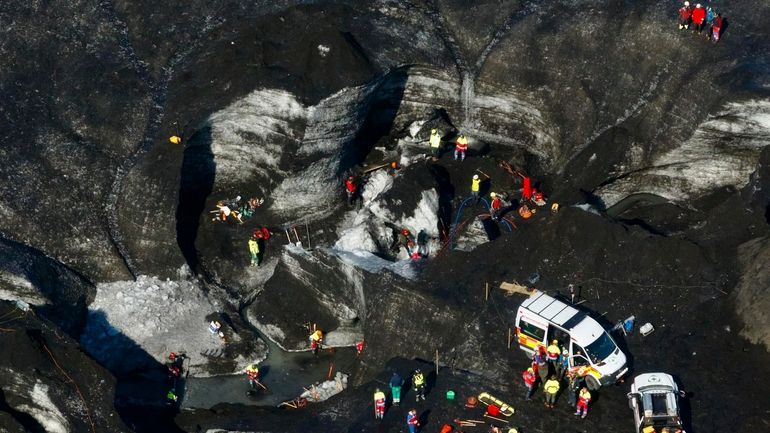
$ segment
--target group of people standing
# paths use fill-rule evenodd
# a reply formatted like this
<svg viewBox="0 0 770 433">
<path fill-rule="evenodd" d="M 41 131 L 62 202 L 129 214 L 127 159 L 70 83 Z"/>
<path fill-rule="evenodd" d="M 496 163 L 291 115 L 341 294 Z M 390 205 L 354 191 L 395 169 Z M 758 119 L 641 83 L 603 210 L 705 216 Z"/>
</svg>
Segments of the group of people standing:
<svg viewBox="0 0 770 433">
<path fill-rule="evenodd" d="M 388 384 L 391 391 L 391 401 L 393 406 L 399 406 L 401 401 L 401 393 L 404 382 L 404 380 L 397 372 L 393 372 Z M 415 393 L 415 401 L 418 402 L 421 400 L 425 401 L 426 383 L 425 377 L 419 368 L 412 373 L 412 388 Z M 386 394 L 378 388 L 374 394 L 374 410 L 376 419 L 383 419 L 386 410 L 387 402 Z M 406 422 L 410 433 L 414 433 L 419 426 L 419 420 L 416 409 L 412 409 L 407 413 Z"/>
<path fill-rule="evenodd" d="M 531 400 L 539 379 L 541 381 L 544 393 L 544 403 L 547 408 L 551 409 L 555 408 L 556 400 L 562 386 L 562 382 L 566 376 L 568 383 L 567 388 L 569 405 L 576 408 L 575 415 L 585 419 L 588 412 L 588 406 L 591 400 L 591 392 L 583 383 L 583 377 L 576 371 L 570 371 L 569 364 L 569 353 L 567 349 L 560 349 L 558 340 L 554 340 L 547 348 L 542 344 L 538 346 L 533 355 L 531 366 L 521 374 L 526 388 L 526 399 Z"/>
<path fill-rule="evenodd" d="M 701 34 L 704 29 L 706 30 L 706 37 L 715 43 L 719 41 L 722 32 L 724 28 L 724 19 L 720 13 L 716 13 L 711 6 L 703 7 L 699 2 L 692 8 L 689 1 L 685 1 L 683 5 L 679 10 L 679 24 L 678 28 L 681 30 L 692 29 L 694 33 Z"/>
</svg>

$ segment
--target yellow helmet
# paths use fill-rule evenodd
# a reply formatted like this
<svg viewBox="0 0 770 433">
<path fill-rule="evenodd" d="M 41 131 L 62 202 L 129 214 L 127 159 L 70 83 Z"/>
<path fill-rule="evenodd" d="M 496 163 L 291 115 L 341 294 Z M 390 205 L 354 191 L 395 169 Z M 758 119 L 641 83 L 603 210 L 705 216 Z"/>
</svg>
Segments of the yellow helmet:
<svg viewBox="0 0 770 433">
<path fill-rule="evenodd" d="M 438 131 L 438 130 L 434 128 L 430 130 L 432 131 L 431 132 L 432 134 L 436 134 Z"/>
<path fill-rule="evenodd" d="M 169 140 L 172 144 L 180 144 L 182 141 L 181 137 L 174 135 L 170 137 Z"/>
<path fill-rule="evenodd" d="M 494 198 L 498 195 L 494 192 L 491 192 L 490 195 L 491 198 Z"/>
</svg>

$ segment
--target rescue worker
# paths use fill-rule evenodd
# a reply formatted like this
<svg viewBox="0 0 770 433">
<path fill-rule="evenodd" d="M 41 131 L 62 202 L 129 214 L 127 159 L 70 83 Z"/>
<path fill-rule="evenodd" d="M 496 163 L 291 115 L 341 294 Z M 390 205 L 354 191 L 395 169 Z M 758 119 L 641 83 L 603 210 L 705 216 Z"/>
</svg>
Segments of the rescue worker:
<svg viewBox="0 0 770 433">
<path fill-rule="evenodd" d="M 428 257 L 428 251 L 427 246 L 429 237 L 425 229 L 422 229 L 418 234 L 417 238 L 418 252 L 419 256 L 424 257 Z"/>
<path fill-rule="evenodd" d="M 545 407 L 552 409 L 555 407 L 555 403 L 558 392 L 560 388 L 560 384 L 558 380 L 554 376 L 550 376 L 548 380 L 544 383 L 545 401 Z"/>
<path fill-rule="evenodd" d="M 416 369 L 413 374 L 412 378 L 412 382 L 413 388 L 415 392 L 415 398 L 418 402 L 420 399 L 425 400 L 425 389 L 426 385 L 425 382 L 425 378 L 423 374 L 420 369 Z"/>
<path fill-rule="evenodd" d="M 402 386 L 404 382 L 403 378 L 396 372 L 393 372 L 389 382 L 389 385 L 391 389 L 392 400 L 392 404 L 398 406 L 400 403 L 400 397 Z"/>
<path fill-rule="evenodd" d="M 397 239 L 397 245 L 406 249 L 407 253 L 411 258 L 412 252 L 411 250 L 414 244 L 412 238 L 411 232 L 407 228 L 403 228 L 399 233 Z"/>
<path fill-rule="evenodd" d="M 167 398 L 166 403 L 167 405 L 171 406 L 175 405 L 178 400 L 178 397 L 174 389 L 172 389 L 168 391 L 166 398 Z"/>
<path fill-rule="evenodd" d="M 531 199 L 533 203 L 540 207 L 544 206 L 546 203 L 544 196 L 542 192 L 535 188 L 533 188 L 532 191 L 532 199 Z"/>
<path fill-rule="evenodd" d="M 309 336 L 311 349 L 314 355 L 317 355 L 323 340 L 323 334 L 321 330 L 317 329 Z"/>
<path fill-rule="evenodd" d="M 555 365 L 556 369 L 556 375 L 559 380 L 563 379 L 565 373 L 569 368 L 569 353 L 566 348 L 562 350 L 562 353 Z"/>
<path fill-rule="evenodd" d="M 439 134 L 438 130 L 434 128 L 431 130 L 431 134 L 429 140 L 431 150 L 432 158 L 435 162 L 440 156 L 441 138 Z"/>
<path fill-rule="evenodd" d="M 559 345 L 558 340 L 553 340 L 546 350 L 546 358 L 551 367 L 555 369 L 562 351 Z"/>
<path fill-rule="evenodd" d="M 386 401 L 386 397 L 384 393 L 380 389 L 376 389 L 373 397 L 374 399 L 374 407 L 375 415 L 376 419 L 383 419 L 385 410 Z"/>
<path fill-rule="evenodd" d="M 721 35 L 721 31 L 723 26 L 723 18 L 721 14 L 717 14 L 714 19 L 711 26 L 711 40 L 715 43 L 719 41 Z"/>
<path fill-rule="evenodd" d="M 541 342 L 536 349 L 533 354 L 532 364 L 538 375 L 543 383 L 545 382 L 549 372 L 549 368 L 547 362 L 545 346 Z"/>
<path fill-rule="evenodd" d="M 248 242 L 248 246 L 250 254 L 250 267 L 254 267 L 259 266 L 259 252 L 260 252 L 257 237 L 252 237 Z"/>
<path fill-rule="evenodd" d="M 352 206 L 354 202 L 356 196 L 357 190 L 357 185 L 353 176 L 349 176 L 345 182 L 345 186 L 347 197 L 347 202 L 348 206 Z"/>
<path fill-rule="evenodd" d="M 491 192 L 490 195 L 491 200 L 490 207 L 490 214 L 492 219 L 496 221 L 499 219 L 499 215 L 502 207 L 502 200 L 495 192 Z"/>
<path fill-rule="evenodd" d="M 679 16 L 679 30 L 688 29 L 690 24 L 692 13 L 692 9 L 690 5 L 689 1 L 685 1 L 683 7 L 680 8 L 678 12 Z"/>
<path fill-rule="evenodd" d="M 356 353 L 357 351 L 357 356 L 359 356 L 361 355 L 364 348 L 364 341 L 362 340 L 355 342 Z"/>
<path fill-rule="evenodd" d="M 692 11 L 691 18 L 693 26 L 693 31 L 698 34 L 702 31 L 706 16 L 706 11 L 699 2 Z"/>
<path fill-rule="evenodd" d="M 583 379 L 576 371 L 571 372 L 567 372 L 567 376 L 569 380 L 568 385 L 568 404 L 571 406 L 575 406 L 577 402 L 577 394 L 578 390 L 582 387 Z"/>
<path fill-rule="evenodd" d="M 524 202 L 529 201 L 532 197 L 532 182 L 530 177 L 526 176 L 522 176 L 522 194 L 521 201 Z"/>
<path fill-rule="evenodd" d="M 591 400 L 591 394 L 587 387 L 583 387 L 579 392 L 575 415 L 577 416 L 581 416 L 581 418 L 586 418 L 588 411 L 588 406 Z"/>
<path fill-rule="evenodd" d="M 472 179 L 471 190 L 471 195 L 475 200 L 475 202 L 478 202 L 479 196 L 480 186 L 481 180 L 478 174 L 474 174 Z"/>
<path fill-rule="evenodd" d="M 417 416 L 417 413 L 415 409 L 411 409 L 408 413 L 406 417 L 406 421 L 408 429 L 409 429 L 409 433 L 416 433 L 417 429 L 419 426 L 419 420 Z"/>
<path fill-rule="evenodd" d="M 245 203 L 239 208 L 239 213 L 244 217 L 249 218 L 253 216 L 256 210 L 264 201 L 264 199 L 259 199 L 252 197 Z"/>
<path fill-rule="evenodd" d="M 258 368 L 255 364 L 251 364 L 246 367 L 245 372 L 246 373 L 248 382 L 251 388 L 255 390 L 258 386 L 259 372 Z"/>
<path fill-rule="evenodd" d="M 524 381 L 526 388 L 527 388 L 526 397 L 527 400 L 531 399 L 533 392 L 534 394 L 535 384 L 537 380 L 537 376 L 534 371 L 533 367 L 530 367 L 522 373 L 522 377 Z"/>
<path fill-rule="evenodd" d="M 454 153 L 454 160 L 459 160 L 464 161 L 467 149 L 468 149 L 468 141 L 464 134 L 460 134 L 456 141 L 456 147 Z"/>
</svg>

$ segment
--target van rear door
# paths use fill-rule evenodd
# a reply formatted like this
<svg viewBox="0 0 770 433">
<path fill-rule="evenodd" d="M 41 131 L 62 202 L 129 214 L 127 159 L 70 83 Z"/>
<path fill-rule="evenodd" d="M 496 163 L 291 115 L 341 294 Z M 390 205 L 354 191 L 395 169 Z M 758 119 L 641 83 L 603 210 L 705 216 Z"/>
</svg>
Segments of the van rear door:
<svg viewBox="0 0 770 433">
<path fill-rule="evenodd" d="M 545 344 L 548 325 L 533 319 L 526 315 L 520 313 L 516 329 L 517 338 L 520 348 L 532 353 L 539 344 Z"/>
</svg>

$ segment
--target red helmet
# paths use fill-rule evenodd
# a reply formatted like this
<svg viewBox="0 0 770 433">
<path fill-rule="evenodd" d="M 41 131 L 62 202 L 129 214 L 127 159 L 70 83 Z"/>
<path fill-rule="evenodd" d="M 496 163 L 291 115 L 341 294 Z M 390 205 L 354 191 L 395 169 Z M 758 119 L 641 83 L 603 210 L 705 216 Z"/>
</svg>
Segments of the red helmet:
<svg viewBox="0 0 770 433">
<path fill-rule="evenodd" d="M 349 178 L 347 179 L 352 181 L 354 178 L 352 175 L 348 177 Z"/>
<path fill-rule="evenodd" d="M 406 228 L 402 229 L 401 233 L 404 235 L 409 235 L 410 233 L 411 232 L 407 229 Z"/>
</svg>

